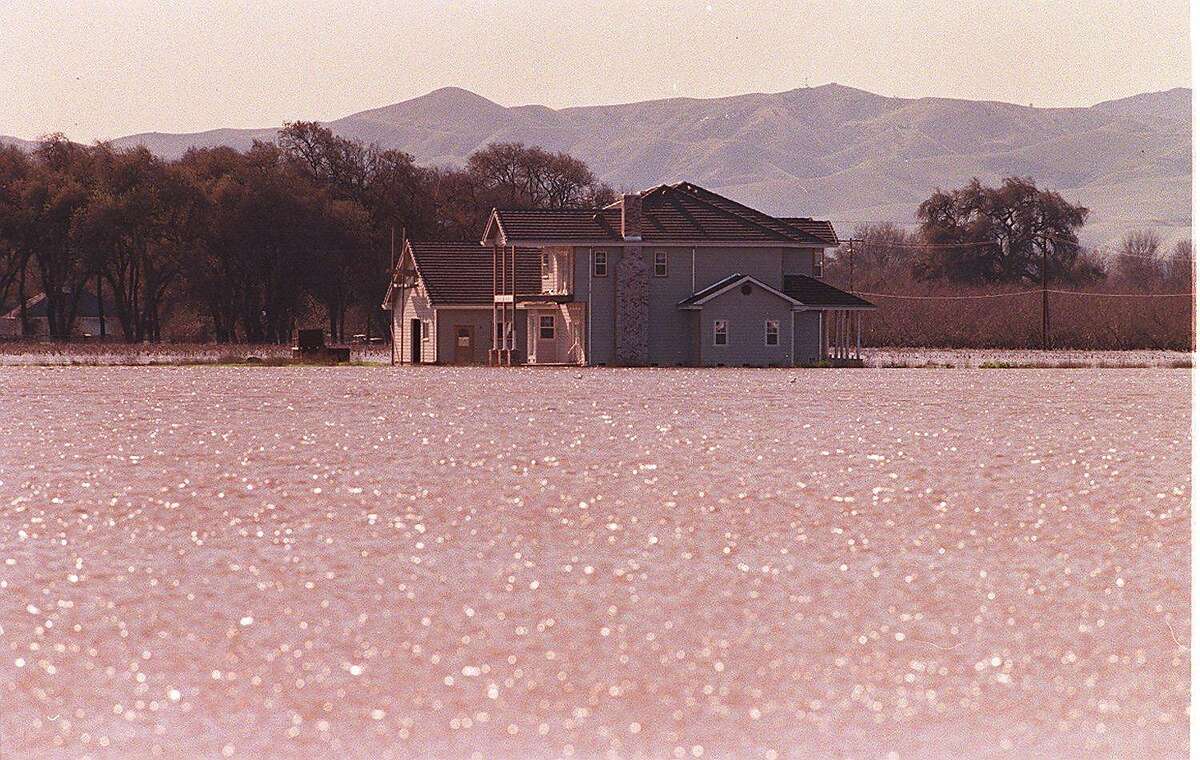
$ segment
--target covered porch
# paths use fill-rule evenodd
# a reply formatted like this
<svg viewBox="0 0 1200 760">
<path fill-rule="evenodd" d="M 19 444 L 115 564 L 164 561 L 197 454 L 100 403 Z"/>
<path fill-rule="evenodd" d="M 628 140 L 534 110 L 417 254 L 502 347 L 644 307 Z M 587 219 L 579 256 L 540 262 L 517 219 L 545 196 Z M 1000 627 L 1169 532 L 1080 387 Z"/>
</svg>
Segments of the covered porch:
<svg viewBox="0 0 1200 760">
<path fill-rule="evenodd" d="M 825 361 L 835 366 L 862 367 L 862 325 L 864 313 L 874 307 L 841 307 L 839 308 L 820 308 L 821 355 Z"/>
</svg>

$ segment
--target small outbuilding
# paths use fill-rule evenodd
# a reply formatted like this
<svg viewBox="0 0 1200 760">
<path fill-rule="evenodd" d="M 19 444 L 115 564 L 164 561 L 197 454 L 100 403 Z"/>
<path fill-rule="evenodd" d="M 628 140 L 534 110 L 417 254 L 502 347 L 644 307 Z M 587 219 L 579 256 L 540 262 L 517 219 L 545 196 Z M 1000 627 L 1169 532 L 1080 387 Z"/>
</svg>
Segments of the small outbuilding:
<svg viewBox="0 0 1200 760">
<path fill-rule="evenodd" d="M 393 359 L 395 364 L 487 364 L 493 340 L 493 251 L 477 242 L 450 242 L 408 241 L 404 246 L 382 307 L 393 312 Z M 537 250 L 518 250 L 517 278 L 522 289 L 540 290 L 540 270 Z M 518 338 L 524 340 L 524 330 Z"/>
<path fill-rule="evenodd" d="M 80 292 L 71 331 L 72 337 L 91 338 L 122 338 L 123 332 L 120 323 L 116 318 L 113 304 L 106 299 L 103 303 L 91 290 Z M 27 299 L 25 303 L 26 324 L 23 330 L 20 305 L 0 317 L 0 338 L 29 339 L 49 339 L 48 300 L 43 292 Z"/>
</svg>

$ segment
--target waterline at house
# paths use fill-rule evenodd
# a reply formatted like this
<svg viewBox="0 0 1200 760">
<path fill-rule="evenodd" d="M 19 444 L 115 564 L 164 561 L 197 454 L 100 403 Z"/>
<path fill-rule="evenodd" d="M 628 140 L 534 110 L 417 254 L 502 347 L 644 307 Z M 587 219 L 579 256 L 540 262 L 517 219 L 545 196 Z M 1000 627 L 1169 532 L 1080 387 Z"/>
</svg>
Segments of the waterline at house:
<svg viewBox="0 0 1200 760">
<path fill-rule="evenodd" d="M 830 223 L 806 218 L 772 217 L 685 181 L 627 195 L 604 209 L 493 210 L 481 243 L 408 242 L 398 262 L 383 306 L 393 312 L 394 359 L 396 363 L 673 366 L 793 366 L 828 361 L 851 364 L 857 362 L 862 313 L 875 305 L 821 281 L 824 250 L 839 243 Z"/>
</svg>

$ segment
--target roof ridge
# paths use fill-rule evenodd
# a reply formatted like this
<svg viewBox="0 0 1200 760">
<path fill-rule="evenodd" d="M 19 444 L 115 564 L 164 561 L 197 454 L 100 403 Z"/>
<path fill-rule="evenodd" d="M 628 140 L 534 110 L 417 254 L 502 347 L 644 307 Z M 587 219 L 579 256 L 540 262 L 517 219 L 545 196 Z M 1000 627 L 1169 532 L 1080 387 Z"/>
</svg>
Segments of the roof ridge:
<svg viewBox="0 0 1200 760">
<path fill-rule="evenodd" d="M 774 227 L 724 208 L 706 198 L 701 197 L 698 193 L 690 192 L 691 188 L 720 198 L 728 202 L 762 217 L 773 221 L 777 221 L 774 217 L 770 217 L 762 212 L 749 208 L 744 205 L 694 184 L 681 181 L 679 188 L 687 192 L 689 196 L 721 212 L 745 222 L 766 230 L 780 236 L 786 241 L 795 241 L 799 239 L 793 235 L 790 228 L 784 225 L 788 232 L 782 232 Z"/>
</svg>

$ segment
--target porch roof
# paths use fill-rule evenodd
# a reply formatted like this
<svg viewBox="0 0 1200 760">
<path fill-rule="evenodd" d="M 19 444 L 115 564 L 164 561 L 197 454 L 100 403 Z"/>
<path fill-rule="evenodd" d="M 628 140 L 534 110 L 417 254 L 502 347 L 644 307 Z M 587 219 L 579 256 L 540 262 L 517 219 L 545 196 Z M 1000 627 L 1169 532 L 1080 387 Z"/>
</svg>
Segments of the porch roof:
<svg viewBox="0 0 1200 760">
<path fill-rule="evenodd" d="M 784 275 L 783 292 L 810 308 L 871 309 L 877 308 L 874 304 L 864 299 L 809 276 L 796 274 Z"/>
</svg>

